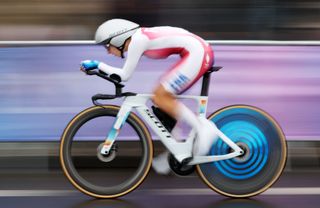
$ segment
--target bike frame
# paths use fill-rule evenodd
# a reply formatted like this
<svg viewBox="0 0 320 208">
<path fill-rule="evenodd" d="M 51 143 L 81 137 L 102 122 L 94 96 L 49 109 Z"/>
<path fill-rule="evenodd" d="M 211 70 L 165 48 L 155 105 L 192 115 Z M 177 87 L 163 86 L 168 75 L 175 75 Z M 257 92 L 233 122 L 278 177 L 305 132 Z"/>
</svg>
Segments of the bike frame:
<svg viewBox="0 0 320 208">
<path fill-rule="evenodd" d="M 235 151 L 224 155 L 194 156 L 192 154 L 194 140 L 196 136 L 194 130 L 192 130 L 187 139 L 183 142 L 178 142 L 156 117 L 146 104 L 151 99 L 152 95 L 148 94 L 138 94 L 134 96 L 127 96 L 122 104 L 117 116 L 114 124 L 111 130 L 108 134 L 107 138 L 103 147 L 101 150 L 101 154 L 105 154 L 109 152 L 118 135 L 121 130 L 122 125 L 124 124 L 131 111 L 135 109 L 145 122 L 155 133 L 159 137 L 161 141 L 165 146 L 174 156 L 181 163 L 184 159 L 193 158 L 186 164 L 192 165 L 211 162 L 230 159 L 238 156 L 243 153 L 242 149 L 229 138 L 222 132 L 217 128 L 215 130 L 216 136 L 223 140 L 223 141 Z M 198 115 L 204 117 L 206 116 L 208 97 L 206 96 L 177 96 L 177 99 L 188 99 L 195 100 L 198 104 Z"/>
</svg>

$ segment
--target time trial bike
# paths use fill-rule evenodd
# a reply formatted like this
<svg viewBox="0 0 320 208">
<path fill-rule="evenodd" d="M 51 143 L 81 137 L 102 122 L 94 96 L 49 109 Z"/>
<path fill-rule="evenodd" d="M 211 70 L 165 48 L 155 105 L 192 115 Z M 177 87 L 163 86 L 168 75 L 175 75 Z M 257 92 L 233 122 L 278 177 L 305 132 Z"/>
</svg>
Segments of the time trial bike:
<svg viewBox="0 0 320 208">
<path fill-rule="evenodd" d="M 60 161 L 64 172 L 68 179 L 76 188 L 84 193 L 97 198 L 114 198 L 122 196 L 134 190 L 144 181 L 151 167 L 154 152 L 152 139 L 147 126 L 151 128 L 170 153 L 169 160 L 170 166 L 174 172 L 180 175 L 187 175 L 196 170 L 201 179 L 213 190 L 226 196 L 239 198 L 244 197 L 250 197 L 261 193 L 268 189 L 280 176 L 285 166 L 287 155 L 286 139 L 278 123 L 266 112 L 256 107 L 247 105 L 236 105 L 228 106 L 218 110 L 207 117 L 216 125 L 216 135 L 218 139 L 212 146 L 208 155 L 204 156 L 193 155 L 193 146 L 196 136 L 193 130 L 184 141 L 178 141 L 172 137 L 171 131 L 176 124 L 176 120 L 172 118 L 155 106 L 147 107 L 152 95 L 146 94 L 139 94 L 121 91 L 125 87 L 117 75 L 108 75 L 97 69 L 85 72 L 89 75 L 96 75 L 113 83 L 115 87 L 115 94 L 97 94 L 92 97 L 94 106 L 84 110 L 74 117 L 66 127 L 61 139 L 60 150 Z M 223 67 L 212 67 L 203 77 L 200 96 L 179 95 L 176 99 L 184 99 L 196 101 L 198 115 L 205 117 L 208 104 L 208 93 L 210 82 L 210 74 L 219 70 Z M 108 100 L 117 98 L 124 100 L 121 106 L 100 104 L 97 100 Z"/>
</svg>

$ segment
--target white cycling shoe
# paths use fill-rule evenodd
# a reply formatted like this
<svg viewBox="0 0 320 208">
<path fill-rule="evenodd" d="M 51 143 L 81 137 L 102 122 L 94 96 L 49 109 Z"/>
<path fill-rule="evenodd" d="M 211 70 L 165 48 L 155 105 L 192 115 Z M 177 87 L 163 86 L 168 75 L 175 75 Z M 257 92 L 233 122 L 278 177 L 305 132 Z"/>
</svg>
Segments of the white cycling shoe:
<svg viewBox="0 0 320 208">
<path fill-rule="evenodd" d="M 215 124 L 212 122 L 203 117 L 198 117 L 198 118 L 202 126 L 199 132 L 197 132 L 197 137 L 194 144 L 193 151 L 194 156 L 203 156 L 208 155 L 209 152 L 212 146 L 218 138 L 217 131 L 218 130 Z"/>
<path fill-rule="evenodd" d="M 171 170 L 168 159 L 169 155 L 169 152 L 166 151 L 157 156 L 158 157 L 153 158 L 152 165 L 152 166 L 156 173 L 163 175 L 168 175 L 171 171 Z"/>
<path fill-rule="evenodd" d="M 169 163 L 169 153 L 170 152 L 166 151 L 153 158 L 152 167 L 156 173 L 163 175 L 168 175 L 171 171 L 171 169 Z M 181 140 L 182 131 L 180 127 L 177 124 L 173 129 L 171 133 L 174 138 L 178 141 Z"/>
</svg>

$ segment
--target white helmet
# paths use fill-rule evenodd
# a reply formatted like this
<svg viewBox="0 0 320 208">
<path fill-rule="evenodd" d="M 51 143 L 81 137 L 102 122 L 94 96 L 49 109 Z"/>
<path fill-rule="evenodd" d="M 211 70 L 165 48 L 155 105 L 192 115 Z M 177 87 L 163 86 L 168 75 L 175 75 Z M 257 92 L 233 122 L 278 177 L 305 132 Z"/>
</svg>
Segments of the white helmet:
<svg viewBox="0 0 320 208">
<path fill-rule="evenodd" d="M 139 25 L 133 22 L 127 20 L 121 19 L 112 19 L 107 21 L 100 25 L 96 31 L 95 38 L 96 43 L 99 44 L 111 44 L 114 46 L 119 48 L 123 46 L 126 40 L 134 34 L 139 27 Z"/>
</svg>

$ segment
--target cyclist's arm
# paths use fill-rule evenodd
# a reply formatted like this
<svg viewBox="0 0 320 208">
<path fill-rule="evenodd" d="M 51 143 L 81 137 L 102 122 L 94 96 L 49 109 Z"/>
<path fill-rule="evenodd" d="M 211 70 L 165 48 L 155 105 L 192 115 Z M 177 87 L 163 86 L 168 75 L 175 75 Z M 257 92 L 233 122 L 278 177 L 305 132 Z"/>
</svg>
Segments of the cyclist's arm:
<svg viewBox="0 0 320 208">
<path fill-rule="evenodd" d="M 115 74 L 119 75 L 122 81 L 127 81 L 131 76 L 137 65 L 140 58 L 143 54 L 146 49 L 148 41 L 147 37 L 144 36 L 140 34 L 137 34 L 137 36 L 132 36 L 132 38 L 128 48 L 127 58 L 123 68 L 119 68 L 110 66 L 102 62 L 98 65 L 98 68 L 104 72 L 110 75 Z"/>
</svg>

